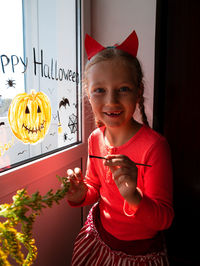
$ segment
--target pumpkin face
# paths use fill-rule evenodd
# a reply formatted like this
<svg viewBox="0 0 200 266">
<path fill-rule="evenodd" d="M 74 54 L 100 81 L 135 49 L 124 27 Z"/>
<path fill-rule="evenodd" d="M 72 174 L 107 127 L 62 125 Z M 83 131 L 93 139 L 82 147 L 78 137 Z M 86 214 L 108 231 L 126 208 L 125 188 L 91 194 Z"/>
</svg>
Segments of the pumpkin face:
<svg viewBox="0 0 200 266">
<path fill-rule="evenodd" d="M 42 92 L 37 92 L 37 94 L 34 90 L 29 94 L 25 93 L 21 93 L 15 96 L 10 105 L 8 113 L 8 119 L 12 130 L 15 136 L 19 139 L 25 143 L 35 143 L 44 138 L 44 137 L 48 130 L 51 120 L 51 107 L 50 102 L 47 96 Z"/>
</svg>

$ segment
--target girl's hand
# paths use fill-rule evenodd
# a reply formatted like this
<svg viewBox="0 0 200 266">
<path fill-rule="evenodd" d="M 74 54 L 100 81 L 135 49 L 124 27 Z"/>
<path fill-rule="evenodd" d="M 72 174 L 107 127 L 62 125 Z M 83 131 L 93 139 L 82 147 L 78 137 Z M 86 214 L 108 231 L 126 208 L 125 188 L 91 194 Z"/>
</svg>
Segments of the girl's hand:
<svg viewBox="0 0 200 266">
<path fill-rule="evenodd" d="M 141 199 L 141 197 L 137 189 L 136 190 L 137 184 L 137 178 L 138 170 L 134 162 L 124 155 L 107 155 L 104 164 L 109 167 L 113 175 L 113 178 L 118 188 L 120 193 L 125 200 L 131 204 L 136 205 L 138 205 Z"/>
<path fill-rule="evenodd" d="M 82 202 L 84 199 L 86 195 L 87 191 L 87 186 L 84 182 L 82 173 L 80 168 L 75 168 L 74 171 L 70 169 L 67 170 L 67 177 L 68 181 L 66 182 L 70 182 L 70 186 L 68 191 L 66 195 L 67 199 L 74 204 L 78 204 Z"/>
</svg>

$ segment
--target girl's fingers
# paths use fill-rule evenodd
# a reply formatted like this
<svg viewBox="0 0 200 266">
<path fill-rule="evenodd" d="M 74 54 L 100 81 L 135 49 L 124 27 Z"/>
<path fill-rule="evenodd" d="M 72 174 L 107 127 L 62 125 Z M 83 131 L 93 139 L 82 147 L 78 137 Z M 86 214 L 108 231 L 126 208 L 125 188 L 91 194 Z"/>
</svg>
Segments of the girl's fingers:
<svg viewBox="0 0 200 266">
<path fill-rule="evenodd" d="M 117 173 L 120 172 L 120 168 L 121 170 L 122 171 L 128 171 L 130 173 L 137 171 L 137 168 L 135 164 L 133 163 L 124 162 L 120 161 L 115 161 L 111 160 L 113 161 L 107 161 L 109 162 L 105 163 L 105 166 L 108 166 L 113 174 L 117 171 Z"/>
<path fill-rule="evenodd" d="M 83 177 L 81 169 L 77 167 L 77 168 L 74 169 L 74 174 L 75 172 L 76 177 L 79 181 L 84 179 L 83 178 Z"/>
<path fill-rule="evenodd" d="M 118 167 L 114 166 L 109 166 L 109 168 L 112 173 L 113 175 Z"/>
<path fill-rule="evenodd" d="M 72 169 L 68 169 L 67 172 L 68 177 L 74 181 L 76 181 L 74 180 L 78 181 L 83 179 L 83 177 L 80 167 L 79 169 L 78 167 L 74 169 L 74 172 Z"/>
<path fill-rule="evenodd" d="M 120 177 L 121 176 L 130 176 L 131 169 L 125 168 L 117 168 L 113 173 L 113 177 L 116 178 Z"/>
<path fill-rule="evenodd" d="M 122 154 L 113 154 L 105 156 L 106 159 L 130 159 L 128 157 Z"/>
<path fill-rule="evenodd" d="M 127 172 L 122 172 L 124 173 L 118 173 L 113 175 L 113 178 L 115 182 L 117 185 L 117 186 L 123 183 L 132 183 L 132 184 L 136 182 L 136 179 L 129 175 L 131 174 Z"/>
<path fill-rule="evenodd" d="M 73 170 L 72 169 L 68 169 L 67 172 L 68 178 L 70 182 L 72 185 L 76 185 L 77 181 L 76 175 L 75 174 Z"/>
<path fill-rule="evenodd" d="M 107 156 L 105 162 L 103 163 L 107 166 L 121 166 L 128 167 L 133 166 L 131 167 L 135 166 L 135 163 L 132 161 L 127 157 L 123 155 L 114 155 L 110 156 Z"/>
<path fill-rule="evenodd" d="M 75 168 L 74 171 L 72 169 L 68 169 L 67 172 L 68 177 L 67 177 L 71 185 L 69 191 L 74 192 L 75 190 L 79 190 L 79 186 L 80 188 L 82 181 L 83 183 L 83 176 L 80 168 Z"/>
<path fill-rule="evenodd" d="M 73 177 L 74 175 L 74 173 L 72 169 L 68 169 L 67 172 L 68 177 Z"/>
<path fill-rule="evenodd" d="M 80 203 L 84 198 L 87 192 L 87 187 L 83 180 L 83 176 L 80 168 L 75 168 L 74 170 L 70 169 L 67 170 L 67 177 L 68 181 L 66 182 L 70 182 L 70 186 L 68 191 L 66 195 L 66 198 L 70 201 L 76 203 Z"/>
</svg>

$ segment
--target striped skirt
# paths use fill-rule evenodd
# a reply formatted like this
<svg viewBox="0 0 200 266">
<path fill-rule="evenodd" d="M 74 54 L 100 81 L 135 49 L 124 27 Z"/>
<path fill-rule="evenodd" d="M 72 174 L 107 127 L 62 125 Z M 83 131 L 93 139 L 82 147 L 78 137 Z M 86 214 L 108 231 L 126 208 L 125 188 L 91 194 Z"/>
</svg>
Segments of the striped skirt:
<svg viewBox="0 0 200 266">
<path fill-rule="evenodd" d="M 169 264 L 167 257 L 167 253 L 162 240 L 160 236 L 153 239 L 144 240 L 128 241 L 119 240 L 110 235 L 102 226 L 99 219 L 99 207 L 96 203 L 91 209 L 87 218 L 87 220 L 76 239 L 74 246 L 74 249 L 72 257 L 72 266 L 157 266 L 161 265 L 164 266 L 168 266 Z"/>
</svg>

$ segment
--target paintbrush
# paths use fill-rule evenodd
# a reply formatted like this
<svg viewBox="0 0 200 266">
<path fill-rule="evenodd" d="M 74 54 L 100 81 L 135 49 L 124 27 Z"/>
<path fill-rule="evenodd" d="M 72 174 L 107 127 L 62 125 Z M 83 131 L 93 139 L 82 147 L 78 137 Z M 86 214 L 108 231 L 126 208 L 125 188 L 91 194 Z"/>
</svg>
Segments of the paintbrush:
<svg viewBox="0 0 200 266">
<path fill-rule="evenodd" d="M 93 158 L 102 159 L 107 159 L 107 158 L 99 156 L 91 155 L 89 155 L 89 158 Z M 139 163 L 134 163 L 137 165 L 149 167 L 152 167 L 152 165 L 150 165 Z"/>
<path fill-rule="evenodd" d="M 62 133 L 62 129 L 59 115 L 59 111 L 57 111 L 58 121 L 59 122 L 58 125 L 58 133 L 61 134 Z"/>
</svg>

